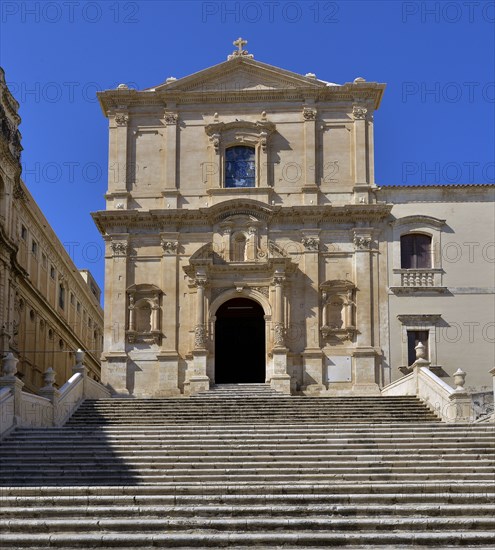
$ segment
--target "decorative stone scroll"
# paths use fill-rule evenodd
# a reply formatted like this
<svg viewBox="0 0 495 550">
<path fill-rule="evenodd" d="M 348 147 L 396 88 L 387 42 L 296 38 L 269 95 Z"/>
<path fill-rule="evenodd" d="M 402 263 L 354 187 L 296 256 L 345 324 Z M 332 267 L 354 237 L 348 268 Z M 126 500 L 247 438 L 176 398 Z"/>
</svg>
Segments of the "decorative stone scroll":
<svg viewBox="0 0 495 550">
<path fill-rule="evenodd" d="M 311 108 L 307 107 L 303 107 L 303 117 L 305 121 L 312 121 L 316 120 L 316 116 L 317 112 L 316 109 Z"/>
<path fill-rule="evenodd" d="M 177 253 L 179 246 L 179 242 L 177 241 L 165 240 L 161 240 L 161 245 L 164 251 L 165 252 L 170 254 Z"/>
<path fill-rule="evenodd" d="M 356 249 L 361 250 L 366 250 L 371 248 L 372 239 L 371 236 L 363 235 L 359 235 L 355 234 L 353 238 L 354 246 L 355 244 Z"/>
<path fill-rule="evenodd" d="M 129 117 L 127 114 L 121 113 L 119 113 L 115 115 L 115 121 L 118 127 L 119 126 L 127 126 L 129 121 Z"/>
<path fill-rule="evenodd" d="M 166 124 L 169 125 L 173 125 L 177 124 L 178 120 L 178 114 L 176 113 L 170 112 L 166 112 L 164 115 L 164 119 Z"/>
<path fill-rule="evenodd" d="M 110 246 L 113 252 L 114 256 L 126 256 L 128 251 L 128 243 L 126 242 L 112 242 Z"/>
<path fill-rule="evenodd" d="M 359 105 L 355 105 L 354 104 L 352 113 L 355 120 L 365 120 L 367 116 L 368 110 L 366 107 Z"/>
<path fill-rule="evenodd" d="M 301 241 L 305 249 L 309 251 L 318 251 L 319 249 L 320 239 L 315 237 L 302 237 Z"/>
</svg>

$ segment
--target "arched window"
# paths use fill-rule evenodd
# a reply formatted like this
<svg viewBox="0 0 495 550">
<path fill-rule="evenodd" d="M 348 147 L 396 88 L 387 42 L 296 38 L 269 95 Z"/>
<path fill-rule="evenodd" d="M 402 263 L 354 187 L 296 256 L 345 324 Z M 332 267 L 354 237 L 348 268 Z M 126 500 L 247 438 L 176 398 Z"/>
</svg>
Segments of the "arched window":
<svg viewBox="0 0 495 550">
<path fill-rule="evenodd" d="M 401 236 L 401 269 L 418 269 L 431 268 L 432 266 L 431 251 L 431 236 L 423 234 L 408 234 Z"/>
<path fill-rule="evenodd" d="M 255 148 L 247 146 L 235 146 L 226 149 L 225 166 L 225 188 L 232 188 L 255 187 Z"/>
</svg>

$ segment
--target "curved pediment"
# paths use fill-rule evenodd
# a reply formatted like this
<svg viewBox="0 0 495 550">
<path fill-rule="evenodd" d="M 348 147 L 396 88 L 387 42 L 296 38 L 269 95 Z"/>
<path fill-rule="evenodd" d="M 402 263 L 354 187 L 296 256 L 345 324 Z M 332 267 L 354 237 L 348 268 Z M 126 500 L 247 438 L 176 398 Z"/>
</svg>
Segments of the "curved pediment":
<svg viewBox="0 0 495 550">
<path fill-rule="evenodd" d="M 227 200 L 207 208 L 200 209 L 203 213 L 211 219 L 214 224 L 225 220 L 233 216 L 250 216 L 257 220 L 262 220 L 267 221 L 278 211 L 279 207 L 274 207 L 252 199 L 241 198 L 237 199 Z"/>
<path fill-rule="evenodd" d="M 445 219 L 439 219 L 432 216 L 417 214 L 419 215 L 411 215 L 395 219 L 392 223 L 393 226 L 403 226 L 417 224 L 421 224 L 425 226 L 433 227 L 437 227 L 439 228 L 445 225 L 446 221 Z"/>
</svg>

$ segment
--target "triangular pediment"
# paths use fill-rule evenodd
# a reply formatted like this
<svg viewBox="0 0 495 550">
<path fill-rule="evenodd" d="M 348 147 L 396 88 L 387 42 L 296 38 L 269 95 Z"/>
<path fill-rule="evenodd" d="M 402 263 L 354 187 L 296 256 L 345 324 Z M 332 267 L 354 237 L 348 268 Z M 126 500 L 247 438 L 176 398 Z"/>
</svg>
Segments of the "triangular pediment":
<svg viewBox="0 0 495 550">
<path fill-rule="evenodd" d="M 321 89 L 326 87 L 327 83 L 320 81 L 315 78 L 308 77 L 250 59 L 234 59 L 206 69 L 183 78 L 165 83 L 155 88 L 156 92 L 160 90 L 187 92 L 197 92 L 206 93 L 211 92 L 272 91 L 292 89 Z"/>
</svg>

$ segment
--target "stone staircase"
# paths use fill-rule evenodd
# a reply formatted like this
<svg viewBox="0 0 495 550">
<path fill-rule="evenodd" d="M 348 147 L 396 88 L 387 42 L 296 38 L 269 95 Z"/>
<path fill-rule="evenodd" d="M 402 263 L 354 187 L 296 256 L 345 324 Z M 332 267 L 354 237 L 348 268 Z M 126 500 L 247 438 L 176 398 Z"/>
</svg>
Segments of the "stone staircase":
<svg viewBox="0 0 495 550">
<path fill-rule="evenodd" d="M 19 430 L 3 441 L 0 452 L 0 548 L 250 548 L 324 548 L 334 546 L 377 548 L 492 548 L 495 543 L 495 425 L 456 425 L 439 423 L 433 414 L 413 397 L 378 398 L 319 398 L 281 396 L 265 385 L 216 386 L 212 391 L 195 397 L 146 400 L 114 399 L 84 402 L 64 428 Z"/>
</svg>

